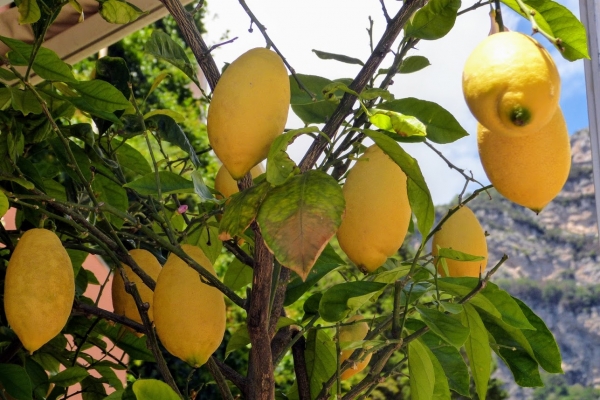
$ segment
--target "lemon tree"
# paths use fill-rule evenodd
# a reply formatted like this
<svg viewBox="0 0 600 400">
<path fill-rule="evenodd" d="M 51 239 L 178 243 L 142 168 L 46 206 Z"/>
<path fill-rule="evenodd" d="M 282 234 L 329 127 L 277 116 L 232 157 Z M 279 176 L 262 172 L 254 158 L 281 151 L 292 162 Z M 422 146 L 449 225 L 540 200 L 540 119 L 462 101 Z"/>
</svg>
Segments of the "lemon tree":
<svg viewBox="0 0 600 400">
<path fill-rule="evenodd" d="M 172 68 L 155 72 L 149 85 L 138 78 L 145 73 L 138 62 L 116 57 L 99 58 L 92 78 L 83 77 L 44 45 L 44 35 L 61 7 L 80 7 L 77 1 L 20 0 L 19 23 L 33 25 L 34 43 L 0 36 L 9 51 L 0 56 L 0 213 L 15 208 L 14 228 L 0 227 L 0 399 L 9 399 L 153 399 L 236 398 L 257 399 L 351 399 L 369 397 L 378 385 L 393 382 L 414 399 L 449 399 L 456 396 L 487 398 L 493 358 L 508 366 L 516 383 L 525 387 L 542 386 L 541 371 L 561 373 L 561 355 L 552 332 L 528 306 L 490 280 L 506 259 L 488 260 L 484 232 L 467 204 L 492 186 L 458 194 L 459 202 L 437 221 L 431 194 L 417 161 L 404 150 L 405 142 L 431 147 L 459 141 L 469 134 L 442 105 L 415 98 L 394 98 L 389 89 L 396 74 L 416 74 L 430 63 L 418 49 L 419 41 L 441 39 L 459 22 L 462 13 L 499 1 L 405 0 L 396 15 L 388 15 L 386 32 L 373 40 L 371 57 L 364 61 L 342 54 L 314 51 L 317 57 L 361 66 L 358 75 L 333 80 L 303 73 L 303 65 L 290 65 L 277 47 L 277 33 L 270 34 L 242 0 L 242 6 L 265 39 L 266 48 L 248 49 L 221 74 L 199 32 L 190 22 L 192 12 L 173 0 L 163 2 L 181 28 L 186 45 L 158 29 L 144 37 L 144 51 Z M 567 167 L 568 141 L 558 102 L 559 78 L 551 58 L 530 36 L 507 32 L 497 12 L 492 36 L 484 38 L 464 69 L 463 87 L 466 100 L 479 124 L 479 149 L 486 174 L 502 195 L 539 213 L 563 186 Z M 551 41 L 569 61 L 588 57 L 584 28 L 568 10 L 552 0 L 502 0 L 504 4 L 529 20 L 542 41 Z M 199 85 L 197 71 L 201 70 L 208 83 L 194 118 L 158 104 L 172 86 Z M 102 1 L 100 15 L 110 23 L 128 23 L 142 16 L 144 11 L 125 1 Z M 288 145 L 302 134 L 312 137 L 312 144 L 298 165 L 288 155 Z M 114 279 L 100 279 L 83 264 L 88 255 L 97 255 L 113 271 Z M 112 288 L 113 307 L 100 307 L 100 295 L 89 295 L 87 287 Z M 305 124 L 286 131 L 288 108 Z M 436 150 L 437 154 L 469 182 L 479 182 Z M 35 86 L 29 80 L 32 71 L 45 81 Z"/>
</svg>

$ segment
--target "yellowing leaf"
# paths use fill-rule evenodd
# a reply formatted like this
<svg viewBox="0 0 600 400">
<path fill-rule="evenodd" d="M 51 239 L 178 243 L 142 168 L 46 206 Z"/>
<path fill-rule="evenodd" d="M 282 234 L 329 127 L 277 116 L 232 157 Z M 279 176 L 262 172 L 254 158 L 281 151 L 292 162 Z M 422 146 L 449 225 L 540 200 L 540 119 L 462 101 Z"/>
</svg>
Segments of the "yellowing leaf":
<svg viewBox="0 0 600 400">
<path fill-rule="evenodd" d="M 286 183 L 272 190 L 267 196 L 263 202 L 258 213 L 257 219 L 267 246 L 281 264 L 294 271 L 305 280 L 316 260 L 339 227 L 345 207 L 345 202 L 341 188 L 337 182 L 330 176 L 320 171 L 311 171 L 291 178 Z"/>
</svg>

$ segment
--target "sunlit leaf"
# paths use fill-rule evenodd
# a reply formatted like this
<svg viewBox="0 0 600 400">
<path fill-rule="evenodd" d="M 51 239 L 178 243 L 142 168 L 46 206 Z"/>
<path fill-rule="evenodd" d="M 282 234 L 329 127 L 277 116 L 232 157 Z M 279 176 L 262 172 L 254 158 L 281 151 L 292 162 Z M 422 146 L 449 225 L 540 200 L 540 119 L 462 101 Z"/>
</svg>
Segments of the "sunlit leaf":
<svg viewBox="0 0 600 400">
<path fill-rule="evenodd" d="M 354 309 L 358 308 L 372 297 L 375 293 L 384 289 L 387 285 L 383 283 L 363 281 L 357 281 L 353 282 L 347 282 L 335 285 L 324 292 L 319 305 L 319 312 L 322 319 L 328 322 L 337 322 L 342 320 Z"/>
<path fill-rule="evenodd" d="M 583 58 L 589 59 L 588 47 L 587 42 L 585 28 L 576 16 L 566 7 L 555 1 L 549 0 L 523 0 L 526 5 L 535 11 L 534 18 L 540 29 L 552 36 L 559 39 L 564 50 L 559 53 L 566 59 L 572 61 Z M 525 16 L 521 10 L 516 0 L 501 0 L 504 4 L 516 11 L 528 20 L 530 16 Z"/>
<path fill-rule="evenodd" d="M 99 11 L 104 20 L 110 23 L 117 24 L 126 24 L 134 21 L 148 13 L 141 10 L 133 4 L 119 0 L 107 0 L 100 3 Z"/>
<path fill-rule="evenodd" d="M 425 126 L 428 139 L 436 143 L 443 144 L 453 142 L 463 137 L 468 136 L 468 132 L 464 129 L 452 114 L 434 102 L 412 98 L 405 98 L 382 103 L 376 107 L 379 109 L 389 110 L 404 114 L 413 116 L 420 120 Z"/>
<path fill-rule="evenodd" d="M 38 21 L 41 16 L 41 12 L 36 0 L 18 0 L 16 2 L 18 9 L 19 13 L 19 17 L 18 22 L 22 25 L 28 24 L 32 24 Z"/>
<path fill-rule="evenodd" d="M 266 178 L 268 182 L 275 186 L 281 185 L 289 178 L 299 171 L 295 163 L 290 158 L 286 151 L 289 144 L 298 136 L 302 134 L 318 132 L 318 128 L 314 127 L 308 127 L 302 129 L 292 130 L 278 136 L 273 142 L 269 150 L 267 158 L 267 163 Z"/>
<path fill-rule="evenodd" d="M 405 28 L 405 36 L 418 38 L 428 40 L 434 40 L 445 36 L 453 27 L 456 19 L 458 10 L 461 5 L 461 0 L 432 0 L 414 14 Z"/>
<path fill-rule="evenodd" d="M 91 106 L 102 110 L 111 113 L 118 110 L 123 110 L 127 108 L 131 105 L 126 97 L 116 88 L 104 80 L 96 79 L 89 81 L 84 81 L 75 83 L 71 82 L 69 86 L 77 91 L 81 96 L 81 98 Z"/>
<path fill-rule="evenodd" d="M 435 374 L 433 365 L 429 353 L 426 348 L 419 339 L 411 341 L 408 345 L 408 365 L 411 399 L 416 400 L 428 400 L 432 398 L 435 385 Z"/>
<path fill-rule="evenodd" d="M 478 313 L 474 307 L 469 304 L 464 304 L 464 308 L 463 321 L 469 330 L 469 336 L 465 345 L 466 350 L 471 370 L 475 384 L 476 390 L 480 398 L 485 398 L 491 373 L 491 349 L 488 340 L 488 335 L 485 327 Z"/>
<path fill-rule="evenodd" d="M 165 383 L 161 381 L 153 379 L 138 379 L 133 384 L 133 391 L 137 399 L 138 400 L 154 400 L 158 399 L 165 400 L 180 400 L 180 398 L 174 390 Z"/>
<path fill-rule="evenodd" d="M 455 316 L 444 313 L 432 308 L 417 306 L 417 310 L 420 314 L 423 320 L 430 328 L 434 332 L 439 336 L 458 349 L 465 343 L 469 334 L 469 329 Z"/>
</svg>

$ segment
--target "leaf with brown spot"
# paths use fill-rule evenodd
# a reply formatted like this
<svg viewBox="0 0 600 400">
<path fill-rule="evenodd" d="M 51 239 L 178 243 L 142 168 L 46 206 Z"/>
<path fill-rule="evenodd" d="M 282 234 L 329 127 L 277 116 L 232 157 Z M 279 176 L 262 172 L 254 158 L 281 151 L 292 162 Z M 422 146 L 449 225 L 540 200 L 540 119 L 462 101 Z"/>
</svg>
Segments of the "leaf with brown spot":
<svg viewBox="0 0 600 400">
<path fill-rule="evenodd" d="M 227 203 L 224 214 L 219 227 L 219 239 L 224 241 L 240 235 L 249 227 L 256 217 L 259 207 L 270 187 L 268 182 L 264 181 L 258 184 L 232 196 Z"/>
<path fill-rule="evenodd" d="M 345 207 L 345 202 L 341 187 L 332 177 L 320 171 L 313 170 L 291 178 L 284 184 L 272 190 L 267 196 L 263 202 L 258 213 L 257 220 L 267 246 L 281 264 L 294 271 L 304 280 L 307 276 L 321 252 L 337 230 L 341 222 Z"/>
</svg>

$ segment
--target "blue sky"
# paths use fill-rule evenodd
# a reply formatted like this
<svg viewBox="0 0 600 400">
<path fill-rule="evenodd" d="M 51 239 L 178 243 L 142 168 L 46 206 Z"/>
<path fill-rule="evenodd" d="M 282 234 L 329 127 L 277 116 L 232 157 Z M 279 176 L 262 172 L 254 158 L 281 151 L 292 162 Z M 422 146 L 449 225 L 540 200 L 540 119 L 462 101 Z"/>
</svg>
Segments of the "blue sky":
<svg viewBox="0 0 600 400">
<path fill-rule="evenodd" d="M 374 20 L 374 42 L 378 40 L 385 28 L 385 21 L 379 0 L 281 0 L 277 2 L 266 2 L 258 0 L 246 0 L 249 6 L 257 17 L 266 27 L 272 39 L 297 72 L 322 76 L 332 79 L 357 76 L 360 66 L 318 59 L 311 49 L 343 54 L 365 60 L 369 54 L 369 40 L 366 29 L 369 25 L 368 16 Z M 430 60 L 431 66 L 413 74 L 397 75 L 390 89 L 396 98 L 413 97 L 436 102 L 453 114 L 470 135 L 452 144 L 437 147 L 455 164 L 472 172 L 477 179 L 484 183 L 488 182 L 478 157 L 476 142 L 476 122 L 468 110 L 462 94 L 461 78 L 464 62 L 476 45 L 487 36 L 489 29 L 488 6 L 460 16 L 451 32 L 442 39 L 434 41 L 422 41 L 408 55 L 423 55 Z M 253 47 L 266 46 L 258 29 L 248 32 L 250 21 L 236 0 L 208 1 L 208 13 L 205 21 L 208 32 L 205 37 L 209 45 L 222 42 L 224 38 L 239 37 L 234 42 L 218 48 L 212 53 L 219 67 Z M 562 81 L 561 103 L 570 133 L 588 126 L 583 65 L 581 61 L 571 63 L 564 60 L 540 34 L 533 36 L 549 48 L 558 66 Z M 465 180 L 456 172 L 448 169 L 445 163 L 424 145 L 405 145 L 406 150 L 418 160 L 436 204 L 447 203 L 460 192 Z M 531 33 L 530 23 L 509 9 L 504 12 L 505 24 L 511 29 Z M 290 148 L 290 154 L 294 160 L 300 160 L 310 142 L 309 137 L 298 139 Z M 578 0 L 558 0 L 566 6 L 579 18 Z M 403 2 L 387 0 L 384 2 L 393 16 Z M 298 128 L 302 126 L 301 121 L 290 112 L 287 128 Z M 463 0 L 463 8 L 474 4 L 477 0 Z M 389 65 L 390 56 L 382 65 Z M 469 191 L 478 187 L 471 185 Z"/>
</svg>

